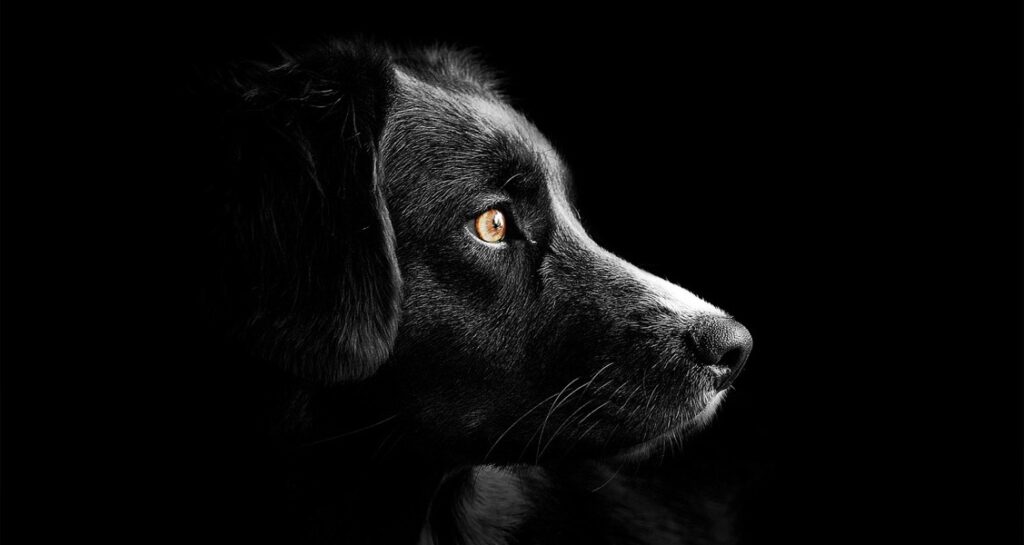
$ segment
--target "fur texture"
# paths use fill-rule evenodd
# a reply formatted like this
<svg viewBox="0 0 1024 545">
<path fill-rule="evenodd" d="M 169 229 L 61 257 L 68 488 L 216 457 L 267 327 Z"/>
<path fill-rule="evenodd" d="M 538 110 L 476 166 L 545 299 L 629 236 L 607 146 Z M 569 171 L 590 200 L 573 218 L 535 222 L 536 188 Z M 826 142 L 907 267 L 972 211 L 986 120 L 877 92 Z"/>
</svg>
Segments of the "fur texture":
<svg viewBox="0 0 1024 545">
<path fill-rule="evenodd" d="M 614 475 L 596 461 L 569 469 L 580 460 L 631 461 L 662 451 L 707 422 L 750 351 L 750 334 L 724 312 L 682 288 L 640 270 L 598 246 L 586 234 L 573 207 L 568 169 L 537 128 L 507 104 L 494 77 L 468 54 L 442 49 L 403 53 L 378 46 L 335 42 L 265 64 L 245 64 L 226 69 L 205 92 L 215 166 L 204 176 L 209 207 L 207 322 L 225 360 L 242 361 L 241 372 L 264 376 L 256 402 L 267 424 L 256 431 L 271 436 L 282 489 L 270 487 L 261 512 L 273 513 L 273 535 L 289 541 L 488 543 L 558 543 L 573 535 L 590 543 L 683 538 L 685 524 L 648 532 L 630 516 L 605 517 L 616 529 L 598 533 L 586 527 L 587 517 L 612 509 L 598 492 Z M 509 219 L 505 240 L 487 243 L 474 234 L 474 218 L 495 207 Z M 614 512 L 658 513 L 656 498 L 616 507 Z"/>
</svg>

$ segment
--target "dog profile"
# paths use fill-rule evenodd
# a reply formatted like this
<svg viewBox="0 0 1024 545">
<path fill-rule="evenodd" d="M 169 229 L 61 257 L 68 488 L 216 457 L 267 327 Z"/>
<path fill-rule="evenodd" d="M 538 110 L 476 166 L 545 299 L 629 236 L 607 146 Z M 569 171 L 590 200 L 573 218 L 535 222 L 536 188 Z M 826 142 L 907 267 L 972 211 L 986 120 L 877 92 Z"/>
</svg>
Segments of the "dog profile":
<svg viewBox="0 0 1024 545">
<path fill-rule="evenodd" d="M 723 311 L 686 290 L 630 264 L 597 245 L 585 232 L 573 203 L 573 182 L 568 168 L 539 130 L 509 105 L 496 78 L 471 55 L 444 47 L 405 52 L 374 44 L 334 41 L 266 63 L 244 63 L 222 70 L 205 89 L 206 140 L 210 166 L 200 177 L 208 214 L 204 219 L 204 321 L 220 349 L 211 365 L 227 365 L 257 391 L 231 410 L 254 422 L 247 437 L 267 437 L 233 442 L 239 453 L 255 445 L 269 452 L 237 481 L 261 480 L 239 516 L 257 520 L 261 538 L 286 542 L 401 543 L 537 543 L 668 542 L 685 537 L 686 529 L 644 520 L 672 507 L 622 489 L 617 508 L 604 494 L 585 494 L 608 484 L 615 474 L 603 463 L 639 460 L 669 447 L 708 422 L 747 360 L 752 343 L 749 331 Z M 622 502 L 645 512 L 622 515 Z"/>
</svg>

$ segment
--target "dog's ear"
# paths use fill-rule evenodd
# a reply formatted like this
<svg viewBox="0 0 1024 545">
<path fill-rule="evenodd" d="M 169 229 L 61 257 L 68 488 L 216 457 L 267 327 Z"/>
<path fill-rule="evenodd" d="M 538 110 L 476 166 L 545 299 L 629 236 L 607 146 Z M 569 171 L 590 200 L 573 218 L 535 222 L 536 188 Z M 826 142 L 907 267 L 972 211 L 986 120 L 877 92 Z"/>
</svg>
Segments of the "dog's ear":
<svg viewBox="0 0 1024 545">
<path fill-rule="evenodd" d="M 378 180 L 377 152 L 395 85 L 390 60 L 382 51 L 369 47 L 334 43 L 270 64 L 251 64 L 234 68 L 220 83 L 221 92 L 227 91 L 223 129 L 226 136 L 227 171 L 215 194 L 227 206 L 222 213 L 223 285 L 228 326 L 261 358 L 277 362 L 305 379 L 326 384 L 369 377 L 388 357 L 395 337 L 400 310 L 401 281 L 395 255 L 393 231 Z"/>
</svg>

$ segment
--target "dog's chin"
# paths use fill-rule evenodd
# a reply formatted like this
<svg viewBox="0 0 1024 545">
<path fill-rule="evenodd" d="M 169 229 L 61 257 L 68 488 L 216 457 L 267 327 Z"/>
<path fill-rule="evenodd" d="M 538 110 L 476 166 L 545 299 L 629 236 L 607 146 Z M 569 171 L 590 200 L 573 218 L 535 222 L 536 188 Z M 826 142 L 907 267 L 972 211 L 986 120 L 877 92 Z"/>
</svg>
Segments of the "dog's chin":
<svg viewBox="0 0 1024 545">
<path fill-rule="evenodd" d="M 661 451 L 667 445 L 678 445 L 682 439 L 705 428 L 712 420 L 719 406 L 726 396 L 726 391 L 721 391 L 712 395 L 703 409 L 670 430 L 636 445 L 629 447 L 610 457 L 610 461 L 621 462 L 640 462 Z"/>
</svg>

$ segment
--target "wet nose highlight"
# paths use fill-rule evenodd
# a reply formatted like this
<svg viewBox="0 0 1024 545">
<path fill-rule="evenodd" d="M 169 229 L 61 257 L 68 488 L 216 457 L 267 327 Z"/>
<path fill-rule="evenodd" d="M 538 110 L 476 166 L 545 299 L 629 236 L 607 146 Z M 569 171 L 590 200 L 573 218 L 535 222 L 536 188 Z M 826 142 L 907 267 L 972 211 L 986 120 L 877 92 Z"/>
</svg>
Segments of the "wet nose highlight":
<svg viewBox="0 0 1024 545">
<path fill-rule="evenodd" d="M 695 330 L 691 332 L 693 347 L 700 364 L 707 366 L 715 366 L 726 371 L 718 378 L 717 390 L 723 390 L 729 387 L 741 371 L 746 362 L 752 347 L 752 337 L 747 328 L 733 319 L 721 317 L 717 317 L 705 321 Z"/>
</svg>

